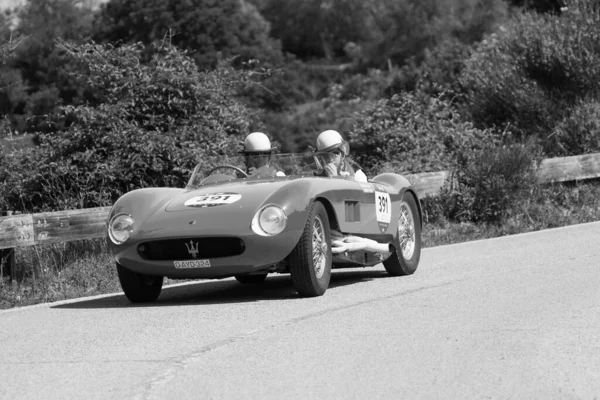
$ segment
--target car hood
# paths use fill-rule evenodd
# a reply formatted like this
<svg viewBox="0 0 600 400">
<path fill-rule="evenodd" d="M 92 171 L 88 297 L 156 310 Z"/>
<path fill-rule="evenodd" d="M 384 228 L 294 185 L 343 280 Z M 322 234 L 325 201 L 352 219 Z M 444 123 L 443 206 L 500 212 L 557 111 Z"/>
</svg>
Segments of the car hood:
<svg viewBox="0 0 600 400">
<path fill-rule="evenodd" d="M 240 181 L 215 184 L 197 189 L 172 193 L 169 199 L 156 209 L 145 216 L 140 216 L 140 224 L 136 227 L 135 236 L 142 237 L 147 240 L 157 238 L 195 236 L 207 234 L 218 236 L 235 234 L 242 235 L 251 233 L 250 223 L 255 213 L 266 202 L 278 203 L 288 214 L 288 226 L 303 226 L 303 220 L 305 216 L 297 213 L 297 209 L 290 202 L 290 193 L 298 193 L 293 188 L 298 186 L 300 182 L 292 178 L 254 181 Z"/>
<path fill-rule="evenodd" d="M 223 213 L 229 212 L 234 210 L 238 211 L 258 208 L 265 200 L 268 196 L 287 184 L 289 184 L 289 180 L 273 179 L 275 180 L 245 181 L 239 181 L 223 183 L 200 188 L 175 195 L 165 206 L 165 211 L 170 212 L 198 212 L 201 210 Z"/>
</svg>

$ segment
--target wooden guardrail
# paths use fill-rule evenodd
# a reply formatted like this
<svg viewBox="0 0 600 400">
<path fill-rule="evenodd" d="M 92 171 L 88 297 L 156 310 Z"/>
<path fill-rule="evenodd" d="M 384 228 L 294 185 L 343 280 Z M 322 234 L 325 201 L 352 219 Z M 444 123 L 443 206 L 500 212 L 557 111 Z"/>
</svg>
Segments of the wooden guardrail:
<svg viewBox="0 0 600 400">
<path fill-rule="evenodd" d="M 0 217 L 0 249 L 11 249 L 15 247 L 54 243 L 77 240 L 103 237 L 106 233 L 106 221 L 111 207 L 94 208 L 31 214 L 25 214 Z M 579 180 L 594 178 L 600 178 L 600 153 L 561 158 L 546 159 L 542 161 L 538 169 L 538 178 L 541 183 L 559 182 Z M 437 195 L 449 175 L 447 171 L 406 175 L 416 189 L 421 197 Z"/>
<path fill-rule="evenodd" d="M 537 171 L 538 182 L 543 183 L 574 181 L 597 178 L 600 178 L 600 152 L 586 155 L 557 158 L 544 159 L 540 164 Z M 449 171 L 441 171 L 409 175 L 407 177 L 419 192 L 419 196 L 434 196 L 438 194 L 441 188 L 450 175 Z"/>
</svg>

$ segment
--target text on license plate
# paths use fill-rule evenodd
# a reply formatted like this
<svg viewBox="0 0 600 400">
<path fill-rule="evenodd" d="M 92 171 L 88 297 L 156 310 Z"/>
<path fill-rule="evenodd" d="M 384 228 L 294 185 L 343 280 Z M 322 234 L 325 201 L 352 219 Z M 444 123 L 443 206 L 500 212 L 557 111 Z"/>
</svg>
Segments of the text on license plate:
<svg viewBox="0 0 600 400">
<path fill-rule="evenodd" d="M 205 259 L 201 260 L 196 260 L 178 261 L 174 261 L 174 264 L 175 268 L 179 269 L 196 268 L 207 268 L 211 266 L 209 260 Z"/>
</svg>

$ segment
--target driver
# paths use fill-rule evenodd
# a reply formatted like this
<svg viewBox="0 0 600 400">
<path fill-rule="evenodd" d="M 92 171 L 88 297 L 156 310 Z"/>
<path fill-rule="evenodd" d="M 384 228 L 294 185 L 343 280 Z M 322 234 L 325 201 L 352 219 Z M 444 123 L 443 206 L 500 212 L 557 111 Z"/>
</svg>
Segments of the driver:
<svg viewBox="0 0 600 400">
<path fill-rule="evenodd" d="M 324 161 L 325 165 L 323 168 L 325 176 L 339 176 L 348 177 L 357 181 L 367 181 L 366 175 L 360 170 L 355 172 L 346 158 L 349 154 L 349 143 L 343 139 L 339 132 L 332 130 L 325 130 L 317 138 L 317 151 L 316 155 Z"/>
<path fill-rule="evenodd" d="M 246 167 L 246 172 L 250 175 L 256 174 L 261 169 L 271 168 L 276 176 L 285 176 L 284 172 L 278 171 L 277 172 L 275 167 L 270 165 L 271 159 L 276 147 L 271 147 L 271 143 L 267 135 L 261 132 L 252 132 L 245 139 L 244 148 L 240 153 L 244 155 Z"/>
</svg>

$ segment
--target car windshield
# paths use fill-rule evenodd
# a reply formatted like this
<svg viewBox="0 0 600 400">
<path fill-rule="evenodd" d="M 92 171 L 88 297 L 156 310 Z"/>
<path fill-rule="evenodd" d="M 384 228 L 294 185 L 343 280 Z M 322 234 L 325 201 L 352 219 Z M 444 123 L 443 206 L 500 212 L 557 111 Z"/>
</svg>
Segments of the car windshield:
<svg viewBox="0 0 600 400">
<path fill-rule="evenodd" d="M 323 171 L 322 165 L 328 162 L 325 155 L 308 152 L 306 153 L 262 154 L 250 156 L 243 155 L 225 156 L 215 156 L 201 161 L 195 168 L 186 188 L 193 189 L 206 184 L 235 179 L 248 179 L 273 178 L 295 176 L 311 176 L 320 175 Z"/>
</svg>

